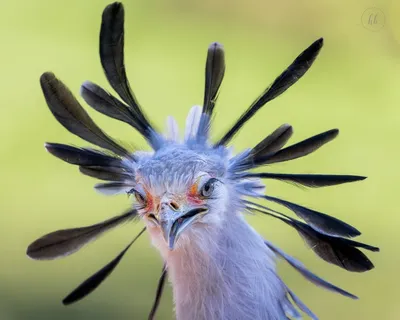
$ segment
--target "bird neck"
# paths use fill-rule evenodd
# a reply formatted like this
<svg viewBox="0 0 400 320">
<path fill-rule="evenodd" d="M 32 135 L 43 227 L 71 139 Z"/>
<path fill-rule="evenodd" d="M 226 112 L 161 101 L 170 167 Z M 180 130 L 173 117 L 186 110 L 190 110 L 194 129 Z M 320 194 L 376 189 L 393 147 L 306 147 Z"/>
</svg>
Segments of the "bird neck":
<svg viewBox="0 0 400 320">
<path fill-rule="evenodd" d="M 273 255 L 264 244 L 262 239 L 245 221 L 240 215 L 236 215 L 225 223 L 223 230 L 208 229 L 200 234 L 189 234 L 179 249 L 170 252 L 164 257 L 167 263 L 170 280 L 172 284 L 177 318 L 179 320 L 196 319 L 200 320 L 227 319 L 275 319 L 270 311 L 266 309 L 269 305 L 267 301 L 270 296 L 270 304 L 274 304 L 271 309 L 278 309 L 276 296 L 283 290 L 282 284 L 275 272 Z"/>
</svg>

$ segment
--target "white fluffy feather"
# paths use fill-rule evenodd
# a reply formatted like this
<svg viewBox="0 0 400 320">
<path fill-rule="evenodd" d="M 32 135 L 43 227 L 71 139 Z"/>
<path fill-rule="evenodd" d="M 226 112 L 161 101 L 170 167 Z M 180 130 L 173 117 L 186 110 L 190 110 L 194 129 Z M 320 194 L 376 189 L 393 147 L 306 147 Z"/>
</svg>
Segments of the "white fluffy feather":
<svg viewBox="0 0 400 320">
<path fill-rule="evenodd" d="M 195 137 L 196 133 L 197 133 L 201 117 L 202 111 L 202 107 L 200 106 L 193 106 L 190 110 L 186 119 L 185 134 L 184 140 L 187 141 Z"/>
<path fill-rule="evenodd" d="M 168 116 L 167 119 L 167 131 L 166 135 L 167 139 L 168 139 L 175 142 L 179 142 L 179 127 L 177 123 L 175 118 L 171 116 Z"/>
</svg>

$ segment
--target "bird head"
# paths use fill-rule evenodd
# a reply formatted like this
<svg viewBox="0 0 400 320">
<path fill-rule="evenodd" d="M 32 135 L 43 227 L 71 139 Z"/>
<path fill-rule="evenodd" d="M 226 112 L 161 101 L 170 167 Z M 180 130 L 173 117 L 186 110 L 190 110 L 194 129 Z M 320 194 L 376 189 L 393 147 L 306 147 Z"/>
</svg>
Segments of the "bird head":
<svg viewBox="0 0 400 320">
<path fill-rule="evenodd" d="M 221 228 L 226 217 L 226 210 L 229 199 L 227 188 L 226 169 L 224 162 L 224 157 L 210 156 L 203 151 L 190 149 L 178 144 L 172 143 L 149 158 L 139 162 L 135 175 L 135 185 L 128 192 L 134 199 L 133 205 L 143 220 L 155 243 L 171 250 L 178 248 L 184 243 L 194 239 L 205 230 Z"/>
</svg>

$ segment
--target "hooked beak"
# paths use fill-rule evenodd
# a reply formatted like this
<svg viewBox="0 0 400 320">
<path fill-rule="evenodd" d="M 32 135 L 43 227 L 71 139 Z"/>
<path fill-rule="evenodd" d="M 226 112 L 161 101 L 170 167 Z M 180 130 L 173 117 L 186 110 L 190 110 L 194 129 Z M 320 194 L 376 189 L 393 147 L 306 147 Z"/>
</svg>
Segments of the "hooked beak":
<svg viewBox="0 0 400 320">
<path fill-rule="evenodd" d="M 160 223 L 164 238 L 170 250 L 173 250 L 176 243 L 179 237 L 185 229 L 208 212 L 208 209 L 204 207 L 199 207 L 183 212 L 178 212 L 168 208 L 161 213 L 161 219 Z"/>
</svg>

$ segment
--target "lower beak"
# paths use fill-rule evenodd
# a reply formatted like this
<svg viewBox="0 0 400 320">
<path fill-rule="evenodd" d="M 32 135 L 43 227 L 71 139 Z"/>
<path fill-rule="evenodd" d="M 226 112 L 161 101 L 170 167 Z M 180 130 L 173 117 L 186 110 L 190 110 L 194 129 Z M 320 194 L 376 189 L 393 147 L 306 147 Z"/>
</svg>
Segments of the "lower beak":
<svg viewBox="0 0 400 320">
<path fill-rule="evenodd" d="M 192 224 L 206 213 L 207 213 L 208 209 L 204 207 L 192 209 L 183 213 L 174 211 L 170 209 L 165 210 L 160 214 L 162 217 L 161 221 L 161 226 L 163 233 L 164 238 L 167 243 L 170 250 L 173 250 L 176 243 L 179 237 L 186 228 Z"/>
</svg>

